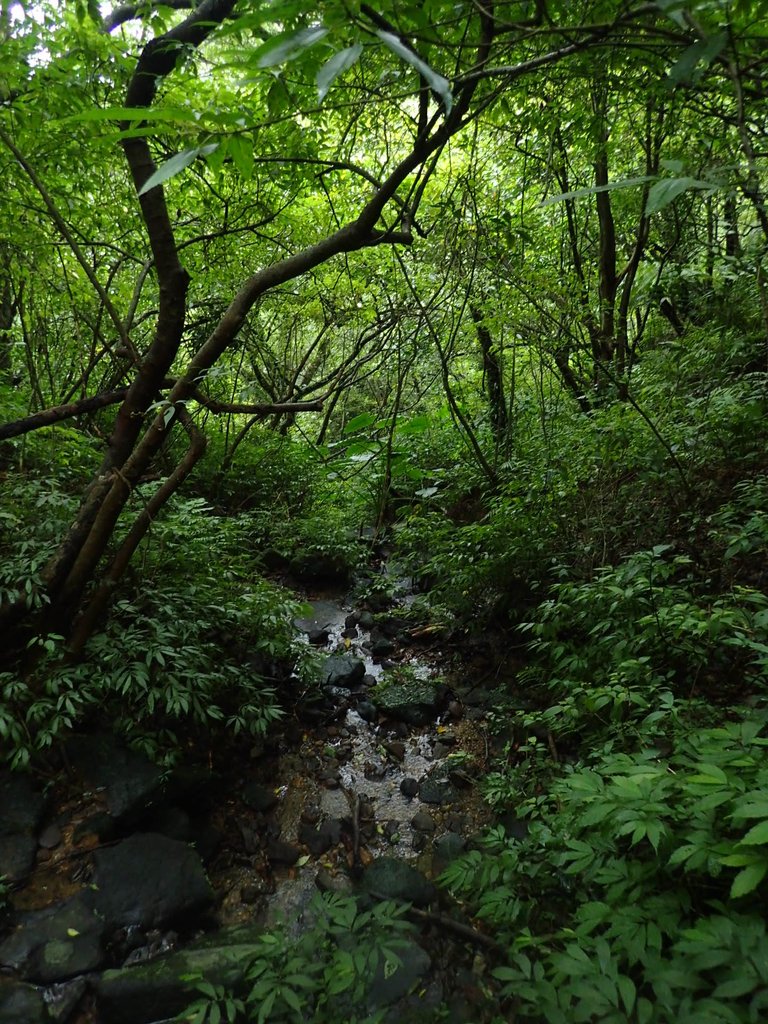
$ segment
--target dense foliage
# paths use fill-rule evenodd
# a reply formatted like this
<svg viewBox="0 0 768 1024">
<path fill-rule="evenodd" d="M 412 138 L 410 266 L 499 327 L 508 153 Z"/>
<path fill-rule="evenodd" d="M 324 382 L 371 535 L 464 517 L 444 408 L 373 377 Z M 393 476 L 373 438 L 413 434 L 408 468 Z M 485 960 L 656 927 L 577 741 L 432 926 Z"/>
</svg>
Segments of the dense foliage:
<svg viewBox="0 0 768 1024">
<path fill-rule="evenodd" d="M 494 721 L 504 753 L 484 782 L 488 801 L 527 824 L 511 837 L 500 826 L 445 873 L 444 884 L 504 946 L 486 978 L 491 1018 L 559 1022 L 759 1022 L 768 1004 L 766 897 L 768 882 L 766 392 L 767 388 L 765 2 L 389 3 L 380 6 L 215 0 L 101 8 L 77 4 L 4 5 L 0 30 L 0 219 L 0 756 L 15 769 L 54 760 L 69 731 L 108 724 L 162 760 L 239 735 L 263 736 L 312 681 L 291 626 L 298 605 L 281 583 L 350 582 L 383 541 L 422 590 L 416 609 L 459 646 L 467 640 L 511 653 L 497 660 Z M 195 1019 L 221 1016 L 287 1020 L 334 1019 L 329 994 L 349 992 L 353 1012 L 365 1013 L 362 963 L 332 936 L 350 930 L 388 963 L 396 954 L 384 934 L 403 925 L 390 907 L 372 915 L 332 900 L 328 918 L 286 964 L 287 940 L 270 939 L 249 980 L 252 1000 L 203 988 Z"/>
</svg>

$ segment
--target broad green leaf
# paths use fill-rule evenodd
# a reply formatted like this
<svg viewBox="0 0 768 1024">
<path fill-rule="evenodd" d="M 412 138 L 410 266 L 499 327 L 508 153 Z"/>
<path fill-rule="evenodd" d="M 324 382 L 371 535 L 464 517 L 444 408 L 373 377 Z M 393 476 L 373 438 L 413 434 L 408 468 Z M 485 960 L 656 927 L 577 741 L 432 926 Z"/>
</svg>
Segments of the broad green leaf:
<svg viewBox="0 0 768 1024">
<path fill-rule="evenodd" d="M 549 197 L 540 204 L 542 208 L 562 201 L 586 197 L 598 193 L 627 188 L 635 187 L 656 180 L 651 176 L 641 176 L 624 179 L 604 185 L 588 187 Z"/>
<path fill-rule="evenodd" d="M 768 859 L 759 863 L 752 864 L 746 867 L 736 875 L 732 884 L 730 892 L 731 898 L 737 898 L 752 892 L 760 883 L 768 871 Z"/>
<path fill-rule="evenodd" d="M 731 816 L 733 819 L 762 817 L 763 818 L 768 818 L 768 800 L 764 801 L 758 801 L 744 804 L 736 807 Z"/>
<path fill-rule="evenodd" d="M 371 413 L 361 413 L 347 422 L 344 429 L 344 434 L 351 434 L 370 426 L 376 421 L 376 417 Z"/>
<path fill-rule="evenodd" d="M 753 826 L 741 840 L 741 843 L 745 845 L 756 845 L 764 843 L 768 843 L 768 820 Z"/>
<path fill-rule="evenodd" d="M 689 177 L 663 179 L 655 183 L 650 189 L 646 205 L 645 215 L 649 216 L 663 209 L 684 192 L 690 189 L 697 189 L 711 191 L 715 188 L 712 184 Z"/>
<path fill-rule="evenodd" d="M 183 151 L 175 155 L 158 167 L 139 191 L 139 196 L 144 194 L 178 174 L 189 166 L 200 156 L 206 156 L 218 148 L 218 144 L 210 144 L 205 146 Z"/>
<path fill-rule="evenodd" d="M 727 33 L 721 32 L 713 35 L 707 39 L 698 40 L 686 49 L 675 65 L 671 68 L 668 76 L 670 81 L 675 84 L 687 84 L 693 81 L 695 71 L 700 64 L 709 65 L 712 61 L 723 49 L 727 41 Z"/>
<path fill-rule="evenodd" d="M 316 44 L 328 34 L 328 29 L 320 25 L 315 25 L 297 30 L 280 33 L 270 39 L 256 50 L 254 55 L 258 67 L 262 69 L 276 66 L 285 63 L 294 59 Z"/>
<path fill-rule="evenodd" d="M 254 162 L 253 142 L 250 138 L 240 135 L 231 135 L 226 143 L 226 151 L 230 155 L 235 166 L 242 179 L 246 181 L 250 180 L 253 172 Z"/>
<path fill-rule="evenodd" d="M 390 50 L 411 66 L 415 68 L 426 81 L 432 91 L 438 95 L 442 100 L 446 115 L 450 114 L 453 103 L 453 99 L 448 80 L 436 72 L 393 34 L 379 29 L 376 34 Z"/>
<path fill-rule="evenodd" d="M 318 102 L 322 103 L 335 79 L 352 67 L 358 60 L 362 52 L 362 44 L 357 43 L 338 52 L 328 60 L 318 72 L 316 78 L 316 83 L 318 91 Z"/>
</svg>

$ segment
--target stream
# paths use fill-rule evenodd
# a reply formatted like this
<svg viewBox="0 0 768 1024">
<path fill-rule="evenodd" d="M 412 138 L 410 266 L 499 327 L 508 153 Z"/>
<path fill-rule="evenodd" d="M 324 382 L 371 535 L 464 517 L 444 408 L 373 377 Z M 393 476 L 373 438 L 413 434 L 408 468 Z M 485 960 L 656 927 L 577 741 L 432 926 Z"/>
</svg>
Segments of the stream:
<svg viewBox="0 0 768 1024">
<path fill-rule="evenodd" d="M 412 599 L 405 584 L 398 601 L 392 609 L 375 615 L 341 597 L 325 595 L 308 599 L 308 615 L 296 620 L 297 629 L 316 649 L 326 681 L 323 687 L 325 699 L 317 724 L 306 725 L 298 743 L 271 763 L 269 782 L 278 800 L 270 814 L 274 840 L 268 880 L 241 870 L 223 884 L 230 889 L 220 908 L 226 924 L 253 920 L 254 910 L 265 927 L 279 924 L 298 935 L 307 924 L 309 907 L 318 888 L 348 892 L 356 876 L 376 858 L 398 858 L 432 878 L 466 848 L 466 839 L 487 821 L 487 811 L 475 791 L 465 766 L 485 742 L 481 723 L 465 718 L 465 710 L 439 678 L 440 652 L 414 653 L 397 610 Z M 242 900 L 244 891 L 257 905 Z"/>
<path fill-rule="evenodd" d="M 354 602 L 338 594 L 309 593 L 305 617 L 295 620 L 298 635 L 315 650 L 314 685 L 295 680 L 282 726 L 248 751 L 241 741 L 211 753 L 209 764 L 196 763 L 165 771 L 109 733 L 82 733 L 66 743 L 65 770 L 46 792 L 32 777 L 0 773 L 0 871 L 14 883 L 5 909 L 0 903 L 0 1024 L 154 1024 L 170 1020 L 191 1001 L 185 977 L 201 973 L 221 984 L 237 984 L 236 964 L 246 962 L 256 936 L 279 925 L 296 938 L 312 926 L 311 906 L 317 890 L 346 894 L 361 890 L 412 904 L 420 926 L 409 955 L 374 1001 L 394 1020 L 409 1019 L 408 1001 L 429 993 L 433 1008 L 482 990 L 483 958 L 472 948 L 488 939 L 452 918 L 461 909 L 443 904 L 433 884 L 443 869 L 465 849 L 490 816 L 475 783 L 488 764 L 489 746 L 484 717 L 490 693 L 458 678 L 442 679 L 445 658 L 431 633 L 429 647 L 403 611 L 412 598 L 404 583 L 391 601 Z"/>
</svg>

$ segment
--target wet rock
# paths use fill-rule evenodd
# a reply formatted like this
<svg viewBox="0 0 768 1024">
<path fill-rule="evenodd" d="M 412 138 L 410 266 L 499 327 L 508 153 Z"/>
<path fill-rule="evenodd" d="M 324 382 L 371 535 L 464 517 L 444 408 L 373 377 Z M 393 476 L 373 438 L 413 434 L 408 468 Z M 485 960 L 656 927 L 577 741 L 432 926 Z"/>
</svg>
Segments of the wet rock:
<svg viewBox="0 0 768 1024">
<path fill-rule="evenodd" d="M 343 639 L 353 639 L 357 637 L 358 633 L 357 629 L 354 625 L 350 627 L 346 627 L 340 634 Z"/>
<path fill-rule="evenodd" d="M 246 884 L 241 889 L 240 894 L 242 902 L 248 905 L 256 903 L 267 892 L 267 888 L 263 881 L 259 881 Z"/>
<path fill-rule="evenodd" d="M 391 1005 L 406 996 L 419 984 L 430 969 L 431 961 L 427 953 L 415 942 L 409 941 L 405 947 L 397 950 L 401 963 L 393 972 L 388 973 L 386 962 L 381 958 L 371 982 L 367 997 L 368 1009 L 371 1013 Z"/>
<path fill-rule="evenodd" d="M 55 1022 L 66 1022 L 70 1017 L 87 990 L 88 984 L 85 978 L 80 977 L 70 981 L 58 983 L 46 988 L 44 992 L 44 998 L 50 1019 Z"/>
<path fill-rule="evenodd" d="M 455 812 L 451 812 L 444 817 L 445 826 L 450 832 L 457 833 L 462 833 L 467 826 L 467 821 L 464 815 Z"/>
<path fill-rule="evenodd" d="M 352 891 L 353 887 L 351 879 L 346 875 L 333 875 L 327 868 L 320 868 L 315 879 L 315 883 L 318 889 L 322 892 L 331 892 L 343 895 L 347 895 Z"/>
<path fill-rule="evenodd" d="M 451 862 L 455 860 L 465 852 L 467 847 L 466 840 L 454 833 L 448 833 L 435 840 L 433 845 L 434 853 L 433 867 L 436 872 L 442 872 Z"/>
<path fill-rule="evenodd" d="M 274 864 L 289 866 L 293 866 L 301 856 L 301 850 L 292 844 L 278 839 L 274 839 L 267 842 L 266 852 L 268 859 Z"/>
<path fill-rule="evenodd" d="M 411 848 L 417 853 L 421 853 L 426 848 L 427 840 L 425 833 L 417 833 L 412 836 Z"/>
<path fill-rule="evenodd" d="M 345 628 L 349 629 L 356 627 L 359 621 L 359 612 L 353 611 L 345 616 L 344 623 Z"/>
<path fill-rule="evenodd" d="M 308 631 L 307 636 L 309 644 L 313 646 L 320 647 L 325 646 L 328 642 L 330 635 L 329 630 L 324 628 L 319 629 L 312 629 Z"/>
<path fill-rule="evenodd" d="M 387 657 L 393 653 L 395 649 L 395 644 L 390 640 L 386 638 L 382 638 L 373 642 L 370 647 L 371 655 L 375 658 L 383 658 Z"/>
<path fill-rule="evenodd" d="M 310 853 L 314 856 L 320 856 L 326 852 L 333 846 L 337 845 L 341 837 L 341 823 L 335 819 L 322 823 L 317 829 L 308 824 L 300 824 L 298 835 L 298 840 L 308 847 Z"/>
<path fill-rule="evenodd" d="M 127 827 L 137 822 L 160 801 L 163 785 L 163 773 L 144 755 L 120 745 L 111 734 L 73 738 L 68 745 L 68 754 L 74 766 L 94 788 L 106 789 L 107 810 L 120 827 Z"/>
<path fill-rule="evenodd" d="M 206 877 L 199 855 L 185 843 L 156 834 L 135 834 L 113 847 L 97 851 L 93 856 L 95 868 L 94 874 L 96 910 L 115 928 L 137 923 L 147 927 L 156 927 L 190 918 L 204 912 L 213 904 L 213 893 Z"/>
<path fill-rule="evenodd" d="M 0 1024 L 49 1024 L 51 1018 L 48 1013 L 42 993 L 34 986 L 9 978 L 0 978 Z"/>
<path fill-rule="evenodd" d="M 369 610 L 365 610 L 359 613 L 358 624 L 363 630 L 369 630 L 373 628 L 375 621 L 373 614 Z"/>
<path fill-rule="evenodd" d="M 243 786 L 240 791 L 241 797 L 246 804 L 254 810 L 262 813 L 266 813 L 273 809 L 278 803 L 278 797 L 274 790 L 255 781 L 250 781 Z"/>
<path fill-rule="evenodd" d="M 422 726 L 432 721 L 437 713 L 438 704 L 435 687 L 428 682 L 420 680 L 413 680 L 405 682 L 392 684 L 382 688 L 377 697 L 380 710 L 392 717 L 411 725 Z"/>
<path fill-rule="evenodd" d="M 368 688 L 374 687 L 377 683 L 377 678 L 371 674 L 367 673 L 363 676 L 362 685 L 363 687 Z"/>
<path fill-rule="evenodd" d="M 387 899 L 397 899 L 409 902 L 422 907 L 428 905 L 435 897 L 435 888 L 421 872 L 404 861 L 383 856 L 373 861 L 363 874 L 362 883 L 363 889 L 376 897 Z"/>
<path fill-rule="evenodd" d="M 316 804 L 311 804 L 305 806 L 302 812 L 301 819 L 302 823 L 311 825 L 315 825 L 320 821 L 321 815 L 321 808 Z"/>
<path fill-rule="evenodd" d="M 108 929 L 103 917 L 94 908 L 94 893 L 88 892 L 79 894 L 67 901 L 41 911 L 31 912 L 23 915 L 16 929 L 0 946 L 0 964 L 18 972 L 23 978 L 43 984 L 51 984 L 97 968 L 101 965 L 104 955 L 104 939 Z"/>
<path fill-rule="evenodd" d="M 3 774 L 0 778 L 0 875 L 11 881 L 19 880 L 28 874 L 33 867 L 37 848 L 36 832 L 46 809 L 46 799 L 36 791 L 30 780 L 25 776 L 14 774 Z"/>
<path fill-rule="evenodd" d="M 223 930 L 185 950 L 176 952 L 149 963 L 108 971 L 95 981 L 99 1024 L 146 1024 L 173 1019 L 195 999 L 195 993 L 185 976 L 202 976 L 213 985 L 222 985 L 232 990 L 241 991 L 243 971 L 257 954 L 260 930 L 252 927 Z"/>
<path fill-rule="evenodd" d="M 59 846 L 62 840 L 62 834 L 58 825 L 54 823 L 46 827 L 40 835 L 38 841 L 40 846 L 47 850 L 51 850 Z"/>
<path fill-rule="evenodd" d="M 400 788 L 400 792 L 409 799 L 415 797 L 419 790 L 419 783 L 415 778 L 408 777 L 401 779 Z"/>
<path fill-rule="evenodd" d="M 464 706 L 458 700 L 451 700 L 448 705 L 447 709 L 450 716 L 454 721 L 459 721 L 464 715 Z"/>
<path fill-rule="evenodd" d="M 441 759 L 447 757 L 453 749 L 448 745 L 439 740 L 434 744 L 433 751 L 433 755 L 435 759 Z"/>
<path fill-rule="evenodd" d="M 428 812 L 424 810 L 420 810 L 411 820 L 412 827 L 418 831 L 427 832 L 433 832 L 436 827 L 434 820 Z"/>
<path fill-rule="evenodd" d="M 340 772 L 338 768 L 330 768 L 320 773 L 319 779 L 323 786 L 329 789 L 338 789 L 340 785 Z"/>
<path fill-rule="evenodd" d="M 331 686 L 337 686 L 351 689 L 361 682 L 365 674 L 365 664 L 361 659 L 352 654 L 342 654 L 340 655 L 333 655 L 327 658 L 321 670 L 323 682 Z"/>
<path fill-rule="evenodd" d="M 389 755 L 396 761 L 403 761 L 406 751 L 404 742 L 400 740 L 396 740 L 392 741 L 389 741 L 384 744 L 384 748 Z"/>
<path fill-rule="evenodd" d="M 376 706 L 372 703 L 368 701 L 360 701 L 357 705 L 357 712 L 363 720 L 371 724 L 375 723 L 378 714 Z"/>
<path fill-rule="evenodd" d="M 418 796 L 420 800 L 426 803 L 438 805 L 453 802 L 456 798 L 456 792 L 448 781 L 437 781 L 430 778 L 426 778 L 420 783 Z"/>
</svg>

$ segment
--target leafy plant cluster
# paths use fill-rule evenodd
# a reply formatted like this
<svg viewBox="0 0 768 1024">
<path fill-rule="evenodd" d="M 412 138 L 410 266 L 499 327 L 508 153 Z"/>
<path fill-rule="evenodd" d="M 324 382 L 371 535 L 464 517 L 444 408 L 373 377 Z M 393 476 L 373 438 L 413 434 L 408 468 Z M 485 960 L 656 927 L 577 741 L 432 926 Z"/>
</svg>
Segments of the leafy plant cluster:
<svg viewBox="0 0 768 1024">
<path fill-rule="evenodd" d="M 235 734 L 262 735 L 283 713 L 278 691 L 294 670 L 302 672 L 302 646 L 297 643 L 293 621 L 300 606 L 283 591 L 258 575 L 248 548 L 249 518 L 221 519 L 200 499 L 177 500 L 170 513 L 156 524 L 137 564 L 137 574 L 102 629 L 91 638 L 82 660 L 67 659 L 64 638 L 50 633 L 32 638 L 24 667 L 0 674 L 0 733 L 4 754 L 13 767 L 23 766 L 78 726 L 107 722 L 156 757 L 174 755 L 189 734 L 199 732 L 207 744 L 210 730 L 226 729 Z M 37 542 L 42 547 L 49 527 L 41 517 L 40 537 L 17 539 L 19 559 Z"/>
<path fill-rule="evenodd" d="M 509 736 L 503 762 L 485 780 L 486 797 L 501 813 L 511 810 L 527 822 L 527 836 L 513 840 L 499 827 L 480 846 L 447 869 L 442 879 L 503 941 L 508 955 L 492 972 L 519 1020 L 569 1022 L 758 1022 L 768 1008 L 768 937 L 765 924 L 768 865 L 768 750 L 766 692 L 768 598 L 749 569 L 764 561 L 766 534 L 762 513 L 765 476 L 743 480 L 719 510 L 693 521 L 702 550 L 698 560 L 668 544 L 637 552 L 594 573 L 590 580 L 557 582 L 524 627 L 530 637 L 530 663 L 519 678 L 520 694 L 498 709 L 494 721 Z M 709 565 L 723 560 L 721 572 L 708 576 Z"/>
<path fill-rule="evenodd" d="M 508 946 L 508 960 L 491 972 L 500 984 L 500 996 L 515 1003 L 519 1020 L 623 1022 L 702 1021 L 757 1022 L 768 1008 L 768 982 L 764 879 L 768 869 L 768 766 L 765 710 L 743 711 L 738 719 L 714 728 L 689 728 L 668 756 L 653 747 L 630 754 L 601 751 L 587 764 L 568 766 L 545 793 L 528 795 L 508 777 L 508 796 L 530 823 L 524 840 L 509 839 L 501 828 L 492 832 L 483 845 L 446 870 L 442 880 L 451 890 L 472 903 L 475 912 Z"/>
<path fill-rule="evenodd" d="M 296 939 L 284 928 L 266 932 L 257 939 L 257 951 L 244 971 L 239 993 L 200 978 L 194 984 L 200 996 L 179 1017 L 188 1024 L 242 1024 L 298 1024 L 310 1019 L 318 1024 L 335 1024 L 342 1019 L 353 1024 L 380 1024 L 386 1012 L 371 1005 L 371 984 L 377 977 L 388 978 L 402 965 L 402 957 L 412 943 L 413 927 L 403 918 L 404 908 L 386 900 L 366 908 L 353 897 L 324 894 L 315 898 L 311 908 L 313 924 Z"/>
</svg>

